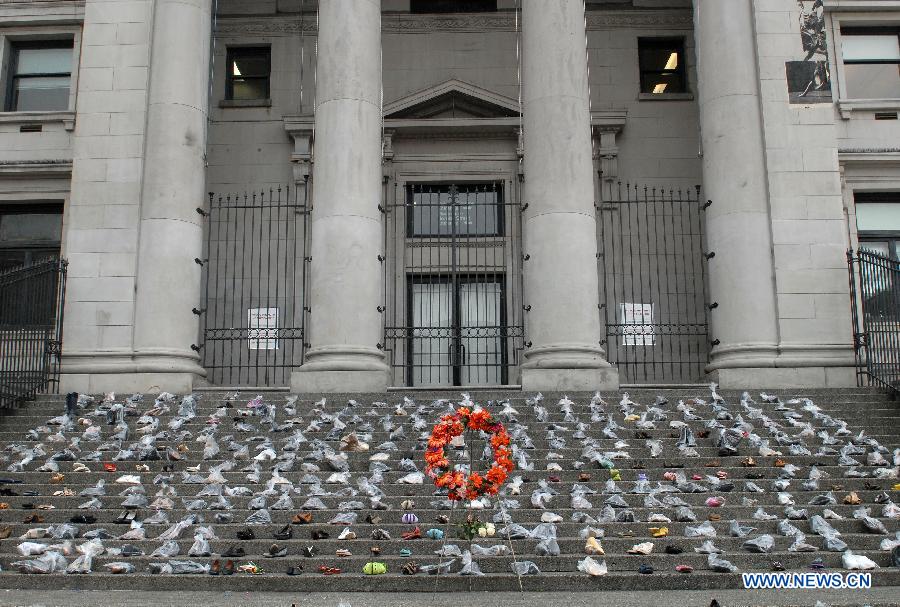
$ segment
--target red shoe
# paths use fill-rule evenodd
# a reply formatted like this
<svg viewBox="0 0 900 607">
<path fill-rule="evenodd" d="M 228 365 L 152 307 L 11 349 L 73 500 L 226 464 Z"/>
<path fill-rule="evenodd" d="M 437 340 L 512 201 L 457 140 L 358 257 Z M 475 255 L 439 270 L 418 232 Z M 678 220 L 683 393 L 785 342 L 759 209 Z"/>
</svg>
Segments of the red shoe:
<svg viewBox="0 0 900 607">
<path fill-rule="evenodd" d="M 401 535 L 402 539 L 406 540 L 421 539 L 423 534 L 418 526 L 412 531 L 406 532 Z"/>
<path fill-rule="evenodd" d="M 109 463 L 104 463 L 103 466 L 105 471 L 111 473 L 117 472 L 117 468 L 115 464 Z"/>
<path fill-rule="evenodd" d="M 335 575 L 341 573 L 341 569 L 334 567 L 329 567 L 324 565 L 319 567 L 320 572 L 324 575 Z"/>
<path fill-rule="evenodd" d="M 675 570 L 680 573 L 683 573 L 688 574 L 693 572 L 693 567 L 692 567 L 688 565 L 682 565 L 675 566 Z"/>
</svg>

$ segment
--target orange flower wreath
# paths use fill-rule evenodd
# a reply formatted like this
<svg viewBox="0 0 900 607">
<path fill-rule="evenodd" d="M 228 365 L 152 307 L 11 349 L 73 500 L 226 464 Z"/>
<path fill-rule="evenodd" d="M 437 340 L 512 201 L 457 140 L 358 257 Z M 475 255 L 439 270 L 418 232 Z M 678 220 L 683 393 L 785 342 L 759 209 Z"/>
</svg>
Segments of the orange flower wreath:
<svg viewBox="0 0 900 607">
<path fill-rule="evenodd" d="M 442 417 L 440 422 L 434 426 L 425 455 L 426 474 L 433 479 L 436 487 L 448 489 L 448 499 L 455 501 L 467 500 L 472 501 L 483 495 L 496 495 L 514 467 L 511 457 L 510 438 L 502 423 L 494 421 L 486 410 L 480 409 L 473 411 L 466 407 L 460 407 L 456 412 Z M 462 434 L 467 430 L 482 431 L 490 435 L 490 443 L 492 448 L 494 463 L 488 472 L 483 475 L 473 472 L 467 476 L 462 472 L 453 470 L 444 450 L 454 437 Z"/>
</svg>

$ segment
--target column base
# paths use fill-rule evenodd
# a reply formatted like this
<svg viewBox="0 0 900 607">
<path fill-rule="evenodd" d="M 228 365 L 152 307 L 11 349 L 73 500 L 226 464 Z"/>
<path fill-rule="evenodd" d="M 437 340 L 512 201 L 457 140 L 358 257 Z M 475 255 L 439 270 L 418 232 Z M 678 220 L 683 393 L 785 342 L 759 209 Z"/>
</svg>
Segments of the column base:
<svg viewBox="0 0 900 607">
<path fill-rule="evenodd" d="M 371 370 L 305 371 L 301 370 L 291 373 L 290 386 L 291 392 L 295 394 L 342 393 L 379 393 L 386 392 L 389 382 L 389 375 L 388 371 Z"/>
<path fill-rule="evenodd" d="M 534 368 L 522 367 L 521 372 L 521 380 L 522 390 L 526 392 L 543 391 L 551 392 L 600 391 L 619 391 L 619 376 L 618 371 L 615 367 L 597 368 Z"/>
<path fill-rule="evenodd" d="M 723 389 L 754 389 L 843 388 L 856 386 L 856 368 L 848 366 L 839 367 L 822 366 L 812 367 L 777 367 L 737 368 L 719 369 L 711 372 L 710 377 Z"/>
<path fill-rule="evenodd" d="M 192 352 L 188 354 L 178 351 L 160 350 L 146 353 L 126 352 L 93 352 L 85 353 L 63 352 L 59 391 L 92 394 L 111 392 L 134 392 L 149 393 L 165 391 L 177 394 L 189 394 L 196 383 L 206 376 L 206 372 L 199 364 L 199 358 Z"/>
</svg>

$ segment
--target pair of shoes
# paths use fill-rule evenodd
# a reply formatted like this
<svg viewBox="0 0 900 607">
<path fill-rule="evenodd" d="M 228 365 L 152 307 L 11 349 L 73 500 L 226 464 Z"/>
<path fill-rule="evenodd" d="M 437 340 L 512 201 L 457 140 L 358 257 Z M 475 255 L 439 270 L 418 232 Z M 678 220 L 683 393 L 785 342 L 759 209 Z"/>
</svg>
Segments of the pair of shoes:
<svg viewBox="0 0 900 607">
<path fill-rule="evenodd" d="M 403 558 L 407 558 L 411 556 L 412 555 L 412 551 L 408 548 L 404 548 L 399 551 L 399 556 Z"/>
<path fill-rule="evenodd" d="M 130 511 L 126 511 L 121 514 L 115 519 L 114 524 L 126 524 L 130 525 L 134 521 L 136 517 L 136 511 L 132 510 Z"/>
<path fill-rule="evenodd" d="M 677 546 L 673 545 L 669 545 L 665 547 L 664 552 L 668 554 L 672 554 L 675 555 L 683 553 L 683 549 Z"/>
<path fill-rule="evenodd" d="M 757 466 L 757 464 L 756 460 L 752 457 L 747 457 L 741 461 L 741 466 L 746 467 L 753 467 Z"/>
<path fill-rule="evenodd" d="M 70 518 L 70 522 L 74 524 L 94 524 L 97 520 L 95 516 L 91 515 L 76 515 Z"/>
<path fill-rule="evenodd" d="M 325 575 L 335 575 L 341 573 L 341 569 L 334 567 L 328 567 L 323 565 L 318 568 L 320 572 Z"/>
<path fill-rule="evenodd" d="M 286 572 L 287 575 L 292 576 L 299 575 L 303 573 L 303 565 L 299 565 L 289 566 Z"/>
<path fill-rule="evenodd" d="M 45 521 L 44 517 L 40 515 L 34 514 L 24 517 L 23 523 L 27 524 L 44 523 Z"/>
<path fill-rule="evenodd" d="M 278 531 L 273 534 L 274 539 L 283 541 L 288 540 L 292 538 L 293 532 L 289 525 L 286 525 Z"/>
<path fill-rule="evenodd" d="M 251 528 L 245 528 L 236 532 L 236 538 L 243 541 L 247 541 L 255 539 L 255 535 Z"/>
<path fill-rule="evenodd" d="M 771 570 L 774 571 L 785 571 L 785 567 L 781 562 L 777 561 L 773 561 L 771 564 Z"/>
<path fill-rule="evenodd" d="M 4 525 L 0 530 L 0 539 L 6 539 L 10 537 L 12 532 L 12 527 L 8 525 Z"/>
<path fill-rule="evenodd" d="M 50 479 L 50 483 L 54 484 L 58 484 L 64 482 L 65 478 L 65 475 L 61 473 L 57 473 L 53 475 L 52 475 Z"/>
<path fill-rule="evenodd" d="M 849 505 L 857 505 L 861 504 L 862 500 L 856 492 L 851 492 L 843 498 L 843 503 Z"/>
<path fill-rule="evenodd" d="M 315 530 L 311 532 L 311 539 L 316 540 L 327 539 L 331 536 L 329 533 L 323 530 Z"/>
<path fill-rule="evenodd" d="M 312 513 L 308 512 L 300 513 L 294 515 L 291 521 L 292 524 L 310 524 L 313 519 Z"/>
<path fill-rule="evenodd" d="M 787 464 L 784 460 L 780 458 L 776 458 L 773 464 L 774 467 L 779 467 L 779 468 L 783 467 Z"/>
<path fill-rule="evenodd" d="M 446 515 L 441 514 L 443 515 L 438 515 L 435 520 L 439 524 L 449 524 L 450 520 L 450 518 Z"/>
<path fill-rule="evenodd" d="M 337 557 L 349 557 L 353 556 L 351 551 L 347 549 L 337 549 L 335 553 Z"/>
<path fill-rule="evenodd" d="M 367 575 L 381 575 L 387 573 L 387 568 L 385 564 L 381 562 L 367 562 L 363 569 L 363 573 Z"/>
<path fill-rule="evenodd" d="M 420 572 L 420 566 L 415 562 L 407 562 L 402 569 L 402 573 L 405 575 L 414 575 Z"/>
</svg>

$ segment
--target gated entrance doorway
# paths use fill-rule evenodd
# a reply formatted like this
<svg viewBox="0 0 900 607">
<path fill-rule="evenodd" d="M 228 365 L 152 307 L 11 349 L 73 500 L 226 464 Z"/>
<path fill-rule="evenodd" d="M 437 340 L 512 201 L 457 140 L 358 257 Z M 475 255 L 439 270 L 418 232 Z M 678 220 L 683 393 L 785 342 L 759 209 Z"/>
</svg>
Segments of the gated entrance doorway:
<svg viewBox="0 0 900 607">
<path fill-rule="evenodd" d="M 597 208 L 600 283 L 606 296 L 601 299 L 601 321 L 606 327 L 605 346 L 609 362 L 618 367 L 622 383 L 670 384 L 699 382 L 703 380 L 709 352 L 706 261 L 703 245 L 704 212 L 708 205 L 699 200 L 700 187 L 683 190 L 615 183 L 604 185 L 602 201 Z"/>
<path fill-rule="evenodd" d="M 394 373 L 394 384 L 410 386 L 478 386 L 503 385 L 518 382 L 518 358 L 523 342 L 520 204 L 515 199 L 512 181 L 404 183 L 395 201 L 386 205 L 385 324 L 383 345 Z"/>
<path fill-rule="evenodd" d="M 305 350 L 304 329 L 308 312 L 305 302 L 309 257 L 307 188 L 285 186 L 235 195 L 210 195 L 208 210 L 198 209 L 206 221 L 205 259 L 196 261 L 203 266 L 203 306 L 194 312 L 202 316 L 201 343 L 193 347 L 199 352 L 210 384 L 226 386 L 288 386 L 291 371 L 302 364 Z"/>
</svg>

